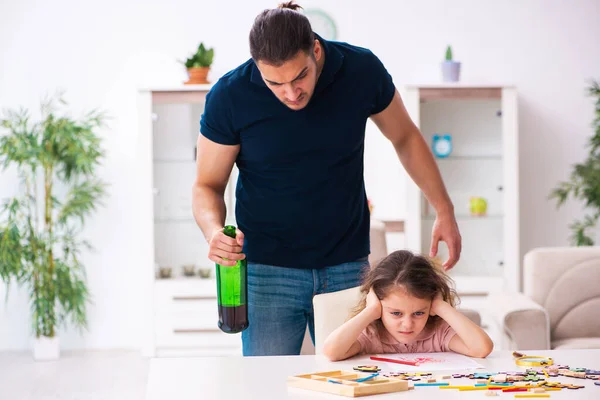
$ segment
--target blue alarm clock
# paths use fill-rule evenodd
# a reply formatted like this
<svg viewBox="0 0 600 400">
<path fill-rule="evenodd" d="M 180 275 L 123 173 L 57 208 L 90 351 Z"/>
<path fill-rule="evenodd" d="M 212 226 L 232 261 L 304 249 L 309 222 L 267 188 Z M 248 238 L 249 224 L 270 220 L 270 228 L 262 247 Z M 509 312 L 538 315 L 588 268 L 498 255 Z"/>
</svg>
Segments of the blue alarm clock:
<svg viewBox="0 0 600 400">
<path fill-rule="evenodd" d="M 452 150 L 452 140 L 451 135 L 447 134 L 442 135 L 434 134 L 432 140 L 432 150 L 434 155 L 439 158 L 443 158 L 447 157 L 451 154 Z"/>
</svg>

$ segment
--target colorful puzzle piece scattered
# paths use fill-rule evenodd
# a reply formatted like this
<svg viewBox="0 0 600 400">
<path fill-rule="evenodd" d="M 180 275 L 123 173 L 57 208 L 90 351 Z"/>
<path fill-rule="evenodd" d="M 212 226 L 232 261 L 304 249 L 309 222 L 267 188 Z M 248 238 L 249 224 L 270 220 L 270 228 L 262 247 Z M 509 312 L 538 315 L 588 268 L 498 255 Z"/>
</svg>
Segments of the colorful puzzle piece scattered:
<svg viewBox="0 0 600 400">
<path fill-rule="evenodd" d="M 600 372 L 599 370 L 595 370 L 587 369 L 585 371 L 586 374 L 591 375 L 599 375 L 600 377 Z"/>
<path fill-rule="evenodd" d="M 486 380 L 490 378 L 493 374 L 491 373 L 474 373 L 473 375 L 473 379 L 486 379 Z"/>
<path fill-rule="evenodd" d="M 486 394 L 494 392 L 532 392 L 531 396 L 548 391 L 566 389 L 575 390 L 584 388 L 584 385 L 567 384 L 559 382 L 551 382 L 546 379 L 559 376 L 594 380 L 595 385 L 600 386 L 600 371 L 578 367 L 570 367 L 566 365 L 553 365 L 551 366 L 544 366 L 538 369 L 530 367 L 523 371 L 501 371 L 497 373 L 491 372 L 456 373 L 451 375 L 445 375 L 439 379 L 462 378 L 474 379 L 478 382 L 472 386 L 454 386 L 446 382 L 435 381 L 430 372 L 388 372 L 381 375 L 385 377 L 416 382 L 411 388 L 425 386 L 438 386 L 442 389 L 475 390 L 487 390 Z M 354 370 L 366 372 L 376 372 L 382 370 L 375 365 L 354 366 Z"/>
<path fill-rule="evenodd" d="M 364 366 L 353 367 L 353 369 L 358 371 L 365 372 L 378 372 L 382 370 L 376 365 L 362 365 Z"/>
</svg>

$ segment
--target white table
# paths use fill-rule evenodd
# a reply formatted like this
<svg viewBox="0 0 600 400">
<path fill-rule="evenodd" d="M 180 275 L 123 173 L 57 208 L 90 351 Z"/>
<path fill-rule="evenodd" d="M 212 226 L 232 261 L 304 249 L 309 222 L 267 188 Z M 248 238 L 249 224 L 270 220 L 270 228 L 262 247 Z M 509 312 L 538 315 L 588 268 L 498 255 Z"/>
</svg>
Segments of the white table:
<svg viewBox="0 0 600 400">
<path fill-rule="evenodd" d="M 333 363 L 320 356 L 242 357 L 226 357 L 184 358 L 156 358 L 151 360 L 147 389 L 146 400 L 225 400 L 316 399 L 343 399 L 347 397 L 287 387 L 287 376 L 322 371 L 348 369 L 358 365 L 377 364 L 385 372 L 384 363 L 371 361 L 366 357 L 357 357 L 345 361 Z M 484 399 L 514 399 L 514 393 L 502 393 L 497 397 L 486 397 L 483 391 L 459 391 L 455 389 L 442 390 L 437 387 L 417 387 L 410 391 L 364 397 L 368 399 L 437 399 L 441 400 L 473 398 Z M 526 354 L 551 356 L 557 364 L 600 370 L 600 349 L 587 350 L 522 351 Z M 586 385 L 583 389 L 546 392 L 551 395 L 550 399 L 600 399 L 600 386 L 596 386 L 592 380 L 571 378 L 560 376 L 549 378 L 556 382 Z M 493 352 L 487 359 L 476 360 L 487 368 L 475 370 L 481 372 L 516 371 L 525 369 L 515 365 L 510 351 Z M 450 379 L 451 384 L 462 384 L 473 385 L 475 380 L 464 379 Z M 447 371 L 447 373 L 460 373 L 465 371 Z M 431 372 L 436 375 L 446 372 Z"/>
</svg>

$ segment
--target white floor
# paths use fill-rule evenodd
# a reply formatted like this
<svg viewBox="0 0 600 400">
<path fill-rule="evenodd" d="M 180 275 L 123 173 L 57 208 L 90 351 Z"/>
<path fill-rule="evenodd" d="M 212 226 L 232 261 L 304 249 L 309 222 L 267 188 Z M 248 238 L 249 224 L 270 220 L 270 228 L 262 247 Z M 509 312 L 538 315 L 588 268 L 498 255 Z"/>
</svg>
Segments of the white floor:
<svg viewBox="0 0 600 400">
<path fill-rule="evenodd" d="M 107 351 L 62 351 L 60 359 L 56 361 L 34 362 L 29 352 L 0 352 L 0 399 L 29 400 L 144 400 L 148 373 L 149 359 L 142 357 L 138 351 L 129 351 L 109 350 Z"/>
</svg>

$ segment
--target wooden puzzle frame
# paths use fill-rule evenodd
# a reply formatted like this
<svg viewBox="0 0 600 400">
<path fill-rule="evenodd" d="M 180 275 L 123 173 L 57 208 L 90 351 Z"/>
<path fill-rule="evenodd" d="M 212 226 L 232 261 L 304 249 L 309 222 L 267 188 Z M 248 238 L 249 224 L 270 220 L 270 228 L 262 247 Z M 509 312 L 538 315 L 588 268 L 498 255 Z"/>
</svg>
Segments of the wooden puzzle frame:
<svg viewBox="0 0 600 400">
<path fill-rule="evenodd" d="M 288 386 L 304 389 L 341 395 L 348 397 L 356 397 L 387 393 L 399 392 L 409 390 L 408 381 L 379 375 L 362 382 L 357 382 L 354 380 L 367 377 L 372 374 L 355 371 L 336 370 L 336 371 L 319 372 L 292 376 L 288 377 Z"/>
</svg>

